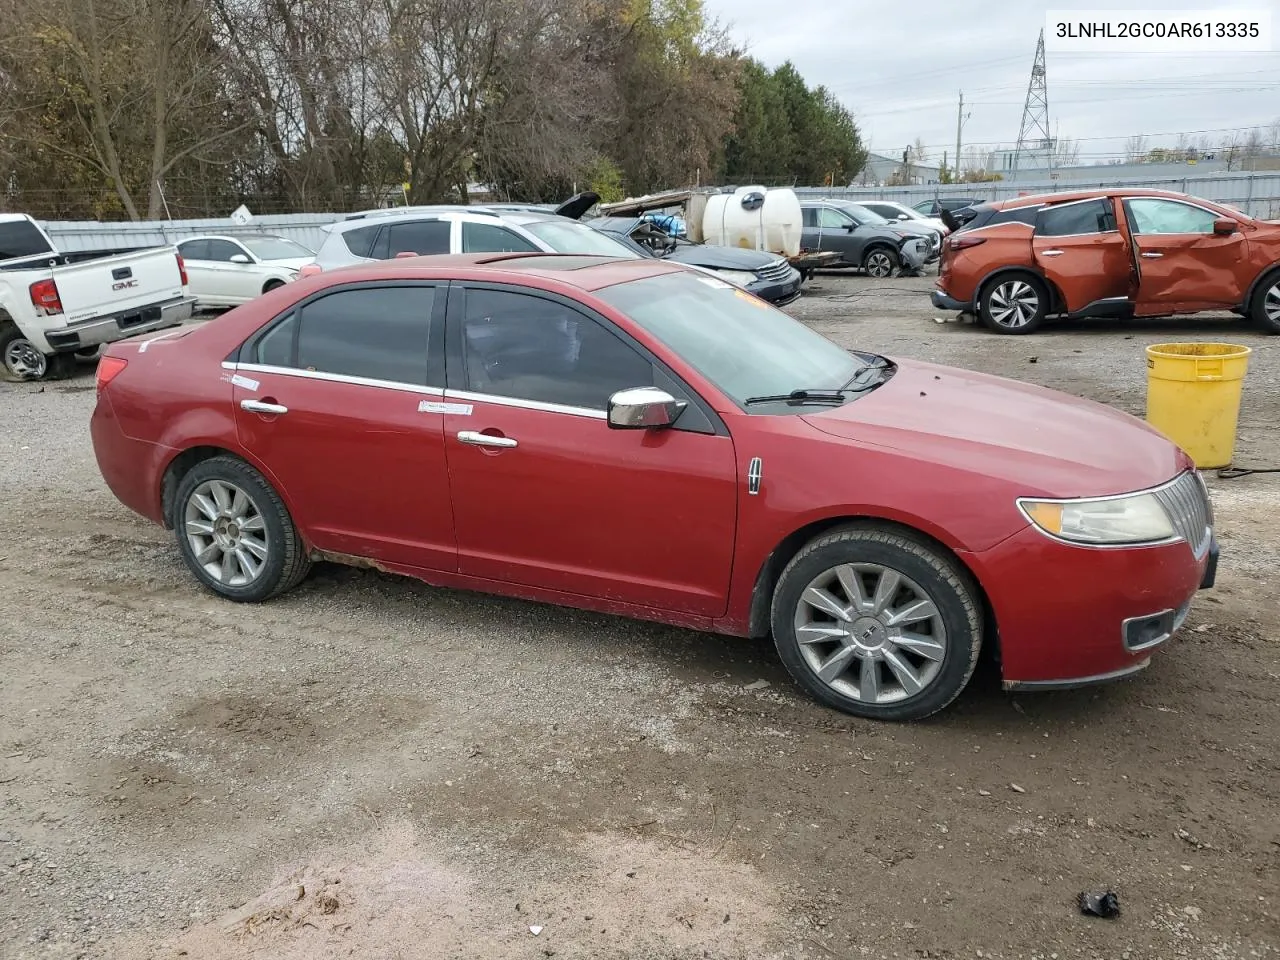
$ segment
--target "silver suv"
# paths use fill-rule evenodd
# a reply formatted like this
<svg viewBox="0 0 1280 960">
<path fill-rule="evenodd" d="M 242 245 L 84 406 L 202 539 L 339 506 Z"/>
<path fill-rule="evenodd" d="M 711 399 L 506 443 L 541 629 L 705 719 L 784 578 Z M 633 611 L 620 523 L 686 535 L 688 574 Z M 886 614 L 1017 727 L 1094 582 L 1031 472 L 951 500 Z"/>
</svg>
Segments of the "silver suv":
<svg viewBox="0 0 1280 960">
<path fill-rule="evenodd" d="M 576 220 L 550 212 L 497 210 L 480 206 L 425 206 L 395 208 L 351 215 L 347 219 L 326 227 L 327 236 L 316 255 L 315 265 L 325 270 L 361 263 L 390 259 L 403 255 L 427 255 L 490 252 L 543 252 L 605 256 L 638 259 L 644 256 L 615 239 Z"/>
</svg>

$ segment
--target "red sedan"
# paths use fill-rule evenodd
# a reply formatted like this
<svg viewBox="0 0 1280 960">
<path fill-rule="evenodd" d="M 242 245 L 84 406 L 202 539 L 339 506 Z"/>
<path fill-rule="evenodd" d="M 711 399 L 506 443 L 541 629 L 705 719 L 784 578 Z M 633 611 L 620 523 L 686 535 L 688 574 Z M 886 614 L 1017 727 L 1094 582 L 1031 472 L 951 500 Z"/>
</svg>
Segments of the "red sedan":
<svg viewBox="0 0 1280 960">
<path fill-rule="evenodd" d="M 370 565 L 440 585 L 515 596 L 740 636 L 773 636 L 781 659 L 798 682 L 820 701 L 856 715 L 913 720 L 942 709 L 963 691 L 985 642 L 997 650 L 1008 687 L 1069 687 L 1137 672 L 1182 623 L 1195 591 L 1212 583 L 1217 554 L 1207 493 L 1188 456 L 1145 424 L 1105 406 L 982 374 L 846 351 L 769 305 L 711 276 L 655 260 L 490 254 L 401 260 L 321 274 L 273 291 L 209 323 L 112 345 L 100 363 L 92 434 L 100 471 L 123 504 L 176 532 L 177 548 L 199 582 L 232 601 L 261 601 L 298 585 L 315 559 Z"/>
</svg>

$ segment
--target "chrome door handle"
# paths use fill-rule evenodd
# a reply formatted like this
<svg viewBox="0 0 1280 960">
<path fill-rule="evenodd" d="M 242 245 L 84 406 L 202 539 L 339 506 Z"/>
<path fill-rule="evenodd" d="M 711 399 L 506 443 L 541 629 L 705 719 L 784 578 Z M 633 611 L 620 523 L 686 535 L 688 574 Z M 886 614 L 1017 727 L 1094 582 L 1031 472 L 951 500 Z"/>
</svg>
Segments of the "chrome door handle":
<svg viewBox="0 0 1280 960">
<path fill-rule="evenodd" d="M 241 409 L 250 412 L 272 415 L 282 415 L 288 413 L 288 408 L 283 405 L 265 402 L 249 399 L 241 400 Z"/>
<path fill-rule="evenodd" d="M 1140 257 L 1151 259 L 1162 258 L 1163 254 L 1159 252 L 1143 252 Z"/>
<path fill-rule="evenodd" d="M 1049 257 L 1059 256 L 1064 252 L 1061 250 L 1054 249 L 1050 250 L 1041 251 L 1041 255 Z"/>
<path fill-rule="evenodd" d="M 460 442 L 472 445 L 502 448 L 515 448 L 519 443 L 513 438 L 494 436 L 474 431 L 462 431 L 457 434 L 457 438 Z"/>
</svg>

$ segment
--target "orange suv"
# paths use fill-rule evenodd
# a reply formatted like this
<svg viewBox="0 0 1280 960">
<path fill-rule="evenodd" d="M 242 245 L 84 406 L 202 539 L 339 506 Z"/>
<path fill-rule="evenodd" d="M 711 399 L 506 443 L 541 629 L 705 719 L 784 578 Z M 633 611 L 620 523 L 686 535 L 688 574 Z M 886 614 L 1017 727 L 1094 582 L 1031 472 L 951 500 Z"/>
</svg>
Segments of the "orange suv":
<svg viewBox="0 0 1280 960">
<path fill-rule="evenodd" d="M 1097 190 L 1024 197 L 977 206 L 976 215 L 943 241 L 939 277 L 931 299 L 936 308 L 977 314 L 990 329 L 1003 334 L 1028 334 L 1040 328 L 1049 317 L 1154 317 L 1226 309 L 1251 319 L 1268 332 L 1280 334 L 1280 222 L 1255 220 L 1232 208 L 1179 193 L 1150 190 Z"/>
</svg>

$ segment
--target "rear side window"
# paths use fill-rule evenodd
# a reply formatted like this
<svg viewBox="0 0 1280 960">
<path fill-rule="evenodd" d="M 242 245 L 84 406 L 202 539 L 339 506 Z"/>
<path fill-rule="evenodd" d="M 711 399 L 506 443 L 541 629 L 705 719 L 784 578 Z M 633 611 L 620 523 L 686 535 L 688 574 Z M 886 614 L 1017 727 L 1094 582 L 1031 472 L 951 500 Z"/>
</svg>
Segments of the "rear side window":
<svg viewBox="0 0 1280 960">
<path fill-rule="evenodd" d="M 209 247 L 210 245 L 208 240 L 193 240 L 178 245 L 178 250 L 185 260 L 199 260 L 201 261 L 210 259 L 209 254 Z"/>
<path fill-rule="evenodd" d="M 35 225 L 25 219 L 7 222 L 0 222 L 0 261 L 38 255 L 54 252 Z"/>
<path fill-rule="evenodd" d="M 389 227 L 389 244 L 384 258 L 391 259 L 402 253 L 411 253 L 419 255 L 446 254 L 450 252 L 450 237 L 451 225 L 450 221 L 434 220 L 393 223 Z"/>
<path fill-rule="evenodd" d="M 373 225 L 343 232 L 342 236 L 345 244 L 352 255 L 363 258 L 371 258 L 373 246 L 381 226 Z"/>
<path fill-rule="evenodd" d="M 1036 234 L 1042 236 L 1067 236 L 1109 232 L 1117 229 L 1111 202 L 1105 198 L 1043 208 L 1037 219 Z"/>
<path fill-rule="evenodd" d="M 435 289 L 427 286 L 389 286 L 339 291 L 311 301 L 274 325 L 253 344 L 252 359 L 254 363 L 423 386 L 427 383 L 428 335 Z"/>
<path fill-rule="evenodd" d="M 989 221 L 990 225 L 1009 222 L 1016 222 L 1034 226 L 1036 222 L 1041 207 L 1035 206 L 996 211 Z"/>
</svg>

